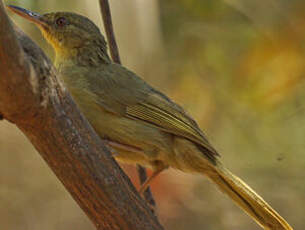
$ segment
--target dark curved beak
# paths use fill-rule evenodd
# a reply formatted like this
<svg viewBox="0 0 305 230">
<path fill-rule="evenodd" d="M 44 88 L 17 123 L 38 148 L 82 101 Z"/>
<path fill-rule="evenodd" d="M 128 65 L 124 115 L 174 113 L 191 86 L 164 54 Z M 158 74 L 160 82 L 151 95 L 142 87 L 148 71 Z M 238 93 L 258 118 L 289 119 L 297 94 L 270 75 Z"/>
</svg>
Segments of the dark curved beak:
<svg viewBox="0 0 305 230">
<path fill-rule="evenodd" d="M 13 12 L 30 21 L 34 23 L 38 26 L 41 26 L 46 27 L 47 25 L 47 23 L 43 21 L 43 17 L 39 14 L 28 10 L 23 8 L 11 5 L 8 5 L 7 8 Z"/>
</svg>

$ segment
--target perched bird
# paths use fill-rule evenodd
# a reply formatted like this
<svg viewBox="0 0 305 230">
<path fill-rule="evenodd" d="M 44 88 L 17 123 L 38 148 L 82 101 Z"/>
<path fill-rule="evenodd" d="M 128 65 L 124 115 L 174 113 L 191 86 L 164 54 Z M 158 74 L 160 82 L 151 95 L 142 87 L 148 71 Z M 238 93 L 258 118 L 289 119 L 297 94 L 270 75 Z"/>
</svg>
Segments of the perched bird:
<svg viewBox="0 0 305 230">
<path fill-rule="evenodd" d="M 9 9 L 34 23 L 38 26 L 46 40 L 52 45 L 56 53 L 55 64 L 62 80 L 82 111 L 101 138 L 107 140 L 108 145 L 117 152 L 114 157 L 118 160 L 123 162 L 140 164 L 152 168 L 154 173 L 145 184 L 141 191 L 146 187 L 150 180 L 163 170 L 169 167 L 189 173 L 197 173 L 205 175 L 233 200 L 261 226 L 265 229 L 282 230 L 292 229 L 286 221 L 275 211 L 265 201 L 240 179 L 234 175 L 221 164 L 218 153 L 210 144 L 197 124 L 182 108 L 160 92 L 152 87 L 132 72 L 120 65 L 112 62 L 107 53 L 106 42 L 98 27 L 86 17 L 74 13 L 66 12 L 49 13 L 41 15 L 16 6 L 8 6 Z"/>
</svg>

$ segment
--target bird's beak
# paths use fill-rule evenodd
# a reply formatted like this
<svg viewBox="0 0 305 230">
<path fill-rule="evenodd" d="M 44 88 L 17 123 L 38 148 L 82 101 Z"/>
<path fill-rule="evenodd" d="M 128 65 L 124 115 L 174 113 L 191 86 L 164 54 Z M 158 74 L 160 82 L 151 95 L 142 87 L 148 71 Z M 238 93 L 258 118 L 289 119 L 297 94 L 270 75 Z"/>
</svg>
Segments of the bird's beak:
<svg viewBox="0 0 305 230">
<path fill-rule="evenodd" d="M 13 12 L 30 21 L 34 23 L 38 26 L 47 27 L 47 24 L 44 20 L 43 22 L 43 17 L 39 14 L 25 9 L 23 8 L 11 5 L 8 5 L 7 8 Z"/>
</svg>

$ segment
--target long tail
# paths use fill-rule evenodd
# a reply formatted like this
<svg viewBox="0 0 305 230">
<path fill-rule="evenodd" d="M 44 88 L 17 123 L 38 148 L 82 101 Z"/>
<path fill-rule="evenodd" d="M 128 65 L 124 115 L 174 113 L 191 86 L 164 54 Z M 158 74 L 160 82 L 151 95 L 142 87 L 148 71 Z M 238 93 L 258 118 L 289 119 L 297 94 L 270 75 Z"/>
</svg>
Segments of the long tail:
<svg viewBox="0 0 305 230">
<path fill-rule="evenodd" d="M 221 165 L 221 164 L 217 162 L 217 166 L 215 168 L 215 172 L 207 175 L 213 182 L 217 184 L 219 188 L 231 198 L 249 215 L 260 225 L 265 229 L 272 230 L 292 230 L 292 228 L 276 211 L 272 209 L 270 205 L 265 201 L 257 194 L 245 183 L 241 179 L 234 175 L 228 170 Z"/>
</svg>

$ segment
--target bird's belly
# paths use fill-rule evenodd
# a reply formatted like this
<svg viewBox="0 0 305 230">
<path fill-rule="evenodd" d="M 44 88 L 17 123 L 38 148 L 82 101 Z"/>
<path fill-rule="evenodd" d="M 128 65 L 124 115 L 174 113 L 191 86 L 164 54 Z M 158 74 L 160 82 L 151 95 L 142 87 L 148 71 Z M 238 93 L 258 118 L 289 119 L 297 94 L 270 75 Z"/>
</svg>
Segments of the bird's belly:
<svg viewBox="0 0 305 230">
<path fill-rule="evenodd" d="M 104 139 L 135 148 L 140 151 L 130 151 L 115 147 L 110 147 L 115 150 L 115 158 L 120 161 L 128 163 L 135 163 L 150 167 L 153 161 L 161 161 L 166 162 L 167 158 L 173 150 L 172 147 L 173 138 L 171 134 L 166 133 L 154 127 L 147 124 L 146 122 L 135 120 L 108 112 L 95 103 L 83 103 L 79 103 L 80 108 L 92 126 L 100 137 Z"/>
</svg>

